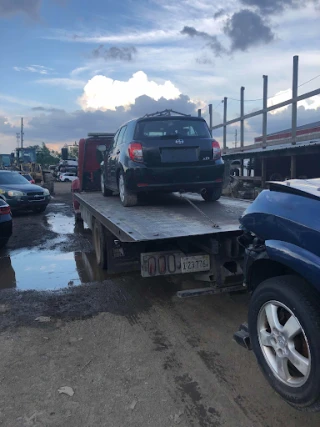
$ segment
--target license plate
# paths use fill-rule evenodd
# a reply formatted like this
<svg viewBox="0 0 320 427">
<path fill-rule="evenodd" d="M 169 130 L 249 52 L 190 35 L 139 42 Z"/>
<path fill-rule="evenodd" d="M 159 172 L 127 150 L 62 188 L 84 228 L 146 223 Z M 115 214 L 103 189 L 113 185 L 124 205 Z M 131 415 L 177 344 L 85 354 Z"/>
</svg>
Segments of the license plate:
<svg viewBox="0 0 320 427">
<path fill-rule="evenodd" d="M 184 253 L 177 251 L 173 251 L 169 252 L 164 252 L 142 253 L 141 256 L 141 273 L 142 277 L 151 277 L 163 275 L 172 275 L 184 273 L 189 273 L 207 271 L 210 269 L 210 259 L 209 255 L 205 254 L 189 256 L 186 257 Z"/>
<path fill-rule="evenodd" d="M 165 149 L 165 148 L 161 150 L 161 160 L 163 163 L 190 162 L 195 162 L 199 160 L 198 157 L 198 153 L 197 149 L 192 147 L 187 147 L 189 148 L 173 148 Z"/>
<path fill-rule="evenodd" d="M 181 272 L 184 273 L 198 272 L 207 271 L 210 269 L 210 259 L 209 255 L 195 255 L 197 256 L 182 257 L 181 260 Z"/>
</svg>

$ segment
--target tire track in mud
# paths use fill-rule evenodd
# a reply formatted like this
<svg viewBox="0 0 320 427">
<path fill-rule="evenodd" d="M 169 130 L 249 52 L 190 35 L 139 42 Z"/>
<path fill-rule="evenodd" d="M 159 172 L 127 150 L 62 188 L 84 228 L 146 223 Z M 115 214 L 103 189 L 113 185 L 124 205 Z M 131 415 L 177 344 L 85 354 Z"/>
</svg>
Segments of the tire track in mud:
<svg viewBox="0 0 320 427">
<path fill-rule="evenodd" d="M 182 402 L 184 407 L 182 425 L 196 427 L 218 427 L 224 425 L 233 426 L 256 426 L 261 424 L 255 420 L 254 424 L 232 399 L 231 412 L 237 413 L 234 422 L 230 424 L 229 411 L 224 410 L 230 398 L 218 383 L 215 372 L 210 371 L 198 353 L 183 335 L 179 337 L 181 324 L 174 311 L 174 303 L 165 304 L 161 300 L 159 305 L 154 304 L 151 309 L 140 316 L 138 323 L 148 336 L 153 345 L 153 351 L 162 354 L 162 367 L 167 380 L 166 385 L 167 391 L 176 403 Z M 240 418 L 244 418 L 246 422 L 239 422 L 239 413 L 243 414 Z M 196 337 L 189 335 L 190 340 L 198 341 Z M 212 389 L 214 383 L 212 397 L 208 391 Z M 211 376 L 211 383 L 207 382 Z"/>
</svg>

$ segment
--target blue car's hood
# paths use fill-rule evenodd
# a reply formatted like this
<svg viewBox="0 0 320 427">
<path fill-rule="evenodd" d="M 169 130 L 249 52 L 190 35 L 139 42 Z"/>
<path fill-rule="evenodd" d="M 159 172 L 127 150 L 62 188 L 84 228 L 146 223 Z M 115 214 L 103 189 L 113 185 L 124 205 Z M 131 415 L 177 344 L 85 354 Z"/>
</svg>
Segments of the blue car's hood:
<svg viewBox="0 0 320 427">
<path fill-rule="evenodd" d="M 283 184 L 277 183 L 272 183 L 269 190 L 264 190 L 248 208 L 240 219 L 240 222 L 243 228 L 253 233 L 263 240 L 276 240 L 293 244 L 304 248 L 320 255 L 320 213 L 319 180 L 312 180 L 311 187 L 304 182 L 299 185 L 298 180 L 293 180 Z"/>
<path fill-rule="evenodd" d="M 43 192 L 44 190 L 43 188 L 37 185 L 31 184 L 0 184 L 0 189 L 7 191 L 14 190 L 24 192 L 24 193 L 29 192 Z"/>
</svg>

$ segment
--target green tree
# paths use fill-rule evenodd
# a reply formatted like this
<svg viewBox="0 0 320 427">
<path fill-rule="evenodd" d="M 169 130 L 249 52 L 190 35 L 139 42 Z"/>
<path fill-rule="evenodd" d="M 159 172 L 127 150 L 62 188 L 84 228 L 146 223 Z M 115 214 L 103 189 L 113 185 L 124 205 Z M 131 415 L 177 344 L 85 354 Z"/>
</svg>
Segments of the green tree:
<svg viewBox="0 0 320 427">
<path fill-rule="evenodd" d="M 72 157 L 78 157 L 79 147 L 76 145 L 71 146 L 67 147 L 69 148 L 69 156 Z"/>
<path fill-rule="evenodd" d="M 34 146 L 36 149 L 37 159 L 37 163 L 41 164 L 42 165 L 47 165 L 56 164 L 60 161 L 60 156 L 58 152 L 49 149 L 44 142 L 43 142 L 41 146 Z"/>
</svg>

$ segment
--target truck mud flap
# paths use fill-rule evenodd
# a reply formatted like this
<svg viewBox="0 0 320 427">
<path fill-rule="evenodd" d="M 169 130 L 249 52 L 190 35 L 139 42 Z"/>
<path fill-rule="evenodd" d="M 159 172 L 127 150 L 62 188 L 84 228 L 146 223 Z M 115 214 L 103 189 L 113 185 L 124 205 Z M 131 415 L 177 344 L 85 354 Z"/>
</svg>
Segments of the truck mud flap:
<svg viewBox="0 0 320 427">
<path fill-rule="evenodd" d="M 242 325 L 241 323 L 239 330 L 235 333 L 233 337 L 236 342 L 236 343 L 245 348 L 248 350 L 252 350 L 250 336 L 249 332 L 248 325 L 247 323 L 243 323 Z"/>
</svg>

